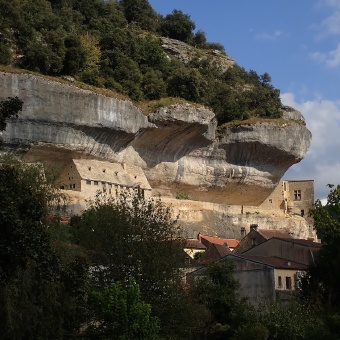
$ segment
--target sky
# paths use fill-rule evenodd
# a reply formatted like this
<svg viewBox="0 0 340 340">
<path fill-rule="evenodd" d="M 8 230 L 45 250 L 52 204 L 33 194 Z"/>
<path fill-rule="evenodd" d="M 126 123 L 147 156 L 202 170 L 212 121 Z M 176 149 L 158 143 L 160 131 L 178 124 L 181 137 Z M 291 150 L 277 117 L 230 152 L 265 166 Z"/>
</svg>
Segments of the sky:
<svg viewBox="0 0 340 340">
<path fill-rule="evenodd" d="M 175 9 L 187 14 L 196 25 L 196 29 L 205 32 L 208 42 L 216 42 L 223 45 L 227 54 L 234 59 L 237 64 L 248 70 L 253 70 L 260 74 L 267 72 L 271 75 L 273 86 L 280 90 L 282 103 L 293 107 L 304 115 L 307 127 L 313 134 L 311 145 L 304 159 L 290 168 L 283 177 L 284 180 L 314 180 L 315 198 L 325 202 L 330 189 L 326 184 L 340 184 L 340 0 L 194 0 L 149 0 L 150 4 L 156 12 L 164 16 L 171 13 Z"/>
</svg>

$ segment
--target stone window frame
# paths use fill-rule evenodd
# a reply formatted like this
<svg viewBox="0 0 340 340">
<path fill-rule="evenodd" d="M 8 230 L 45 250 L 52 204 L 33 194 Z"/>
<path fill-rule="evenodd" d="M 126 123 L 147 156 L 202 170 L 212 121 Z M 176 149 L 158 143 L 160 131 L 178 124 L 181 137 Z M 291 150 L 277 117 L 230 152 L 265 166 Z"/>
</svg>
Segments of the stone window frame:
<svg viewBox="0 0 340 340">
<path fill-rule="evenodd" d="M 302 197 L 301 190 L 294 190 L 294 201 L 301 201 Z"/>
</svg>

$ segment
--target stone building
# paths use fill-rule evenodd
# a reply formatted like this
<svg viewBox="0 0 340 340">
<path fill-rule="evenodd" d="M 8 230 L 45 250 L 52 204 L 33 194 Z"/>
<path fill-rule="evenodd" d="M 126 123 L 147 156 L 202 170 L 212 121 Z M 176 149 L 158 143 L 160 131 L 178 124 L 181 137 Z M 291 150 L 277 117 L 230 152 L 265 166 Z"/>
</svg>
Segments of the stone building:
<svg viewBox="0 0 340 340">
<path fill-rule="evenodd" d="M 285 300 L 293 298 L 301 282 L 301 277 L 306 273 L 307 265 L 277 257 L 271 257 L 261 256 L 228 254 L 219 261 L 231 261 L 234 265 L 233 278 L 239 281 L 240 285 L 238 291 L 241 296 L 247 298 L 248 302 L 256 306 L 262 302 L 272 302 L 283 299 Z M 199 278 L 206 275 L 206 267 L 202 267 L 188 274 L 187 280 L 188 284 L 192 285 Z"/>
<path fill-rule="evenodd" d="M 309 211 L 313 207 L 314 203 L 314 180 L 290 180 L 288 181 L 280 181 L 278 185 L 274 190 L 268 197 L 259 207 L 260 209 L 271 210 L 275 210 L 280 209 L 286 214 L 295 215 L 299 215 L 306 218 L 308 217 Z"/>
<path fill-rule="evenodd" d="M 73 159 L 63 169 L 60 176 L 60 189 L 77 191 L 82 193 L 86 197 L 92 197 L 99 192 L 102 192 L 112 196 L 116 196 L 124 192 L 126 193 L 138 191 L 146 198 L 151 196 L 151 188 L 141 168 L 134 166 L 123 164 L 107 162 L 90 159 Z"/>
</svg>

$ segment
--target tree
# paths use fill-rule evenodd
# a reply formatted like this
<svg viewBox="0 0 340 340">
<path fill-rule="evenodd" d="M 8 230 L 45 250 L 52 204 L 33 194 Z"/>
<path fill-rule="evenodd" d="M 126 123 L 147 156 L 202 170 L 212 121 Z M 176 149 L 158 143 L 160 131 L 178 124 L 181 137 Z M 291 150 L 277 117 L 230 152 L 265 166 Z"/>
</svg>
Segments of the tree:
<svg viewBox="0 0 340 340">
<path fill-rule="evenodd" d="M 53 224 L 48 217 L 53 208 L 53 212 L 62 199 L 58 191 L 47 180 L 41 165 L 37 164 L 27 164 L 9 157 L 3 157 L 0 162 L 0 325 L 2 339 L 37 339 L 60 338 L 65 334 L 69 334 L 78 330 L 86 315 L 85 290 L 87 279 L 87 269 L 84 261 L 79 251 L 75 252 L 70 240 L 62 238 L 54 232 L 62 227 L 53 228 Z"/>
<path fill-rule="evenodd" d="M 320 200 L 315 201 L 315 208 L 310 212 L 314 220 L 314 226 L 317 233 L 322 242 L 322 247 L 317 256 L 314 263 L 309 266 L 307 274 L 303 281 L 302 291 L 302 295 L 314 309 L 318 313 L 322 316 L 326 331 L 335 339 L 340 330 L 340 295 L 338 287 L 338 283 L 340 279 L 340 254 L 339 250 L 340 234 L 340 185 L 328 185 L 330 189 L 327 200 L 324 206 Z"/>
<path fill-rule="evenodd" d="M 162 36 L 163 35 L 170 38 L 180 40 L 185 42 L 189 42 L 193 36 L 193 31 L 196 27 L 195 23 L 191 20 L 189 15 L 185 14 L 182 11 L 174 9 L 172 13 L 167 15 L 163 20 L 160 28 Z"/>
<path fill-rule="evenodd" d="M 207 90 L 207 82 L 199 71 L 193 68 L 182 67 L 178 69 L 172 74 L 168 80 L 168 95 L 175 97 L 180 97 L 190 101 L 196 102 L 200 102 L 205 95 Z"/>
<path fill-rule="evenodd" d="M 151 305 L 156 316 L 161 314 L 161 322 L 172 324 L 172 320 L 167 320 L 166 314 L 167 310 L 166 306 L 173 303 L 172 295 L 181 289 L 182 243 L 180 238 L 181 230 L 172 217 L 171 209 L 158 200 L 147 200 L 138 195 L 133 197 L 123 196 L 119 200 L 97 198 L 92 204 L 82 215 L 73 217 L 71 223 L 77 244 L 86 249 L 90 262 L 93 268 L 93 285 L 107 285 L 113 282 L 127 282 L 130 276 L 134 277 L 141 290 L 143 300 Z"/>
<path fill-rule="evenodd" d="M 159 327 L 157 318 L 151 316 L 151 306 L 142 301 L 139 287 L 131 277 L 127 285 L 123 285 L 119 282 L 111 284 L 103 289 L 92 292 L 89 299 L 89 304 L 93 313 L 93 322 L 86 333 L 97 338 L 124 340 L 135 339 L 141 339 L 150 340 L 158 338 Z"/>
<path fill-rule="evenodd" d="M 133 22 L 139 25 L 143 29 L 155 32 L 158 27 L 158 21 L 159 17 L 153 9 L 147 0 L 122 0 L 120 1 L 124 8 L 125 16 L 129 23 Z"/>
<path fill-rule="evenodd" d="M 21 112 L 23 103 L 18 97 L 8 97 L 6 100 L 0 101 L 0 131 L 2 131 L 6 129 L 6 124 L 7 126 L 6 120 L 12 117 L 17 117 L 20 110 Z"/>
<path fill-rule="evenodd" d="M 198 303 L 204 305 L 210 312 L 212 316 L 212 321 L 210 324 L 210 333 L 223 334 L 230 337 L 239 326 L 247 321 L 246 311 L 251 309 L 246 303 L 244 299 L 240 298 L 237 292 L 240 285 L 238 281 L 232 275 L 234 268 L 233 262 L 228 261 L 212 262 L 206 269 L 203 277 L 197 280 L 193 287 L 191 292 Z"/>
<path fill-rule="evenodd" d="M 340 185 L 335 186 L 329 184 L 330 190 L 327 201 L 324 206 L 320 200 L 315 201 L 315 208 L 310 212 L 314 220 L 314 226 L 318 235 L 321 239 L 323 244 L 314 264 L 309 267 L 308 275 L 305 281 L 304 294 L 309 297 L 312 303 L 319 308 L 330 313 L 335 312 L 340 313 L 340 296 L 338 288 L 338 284 L 340 277 L 340 255 L 338 246 L 340 241 Z"/>
</svg>

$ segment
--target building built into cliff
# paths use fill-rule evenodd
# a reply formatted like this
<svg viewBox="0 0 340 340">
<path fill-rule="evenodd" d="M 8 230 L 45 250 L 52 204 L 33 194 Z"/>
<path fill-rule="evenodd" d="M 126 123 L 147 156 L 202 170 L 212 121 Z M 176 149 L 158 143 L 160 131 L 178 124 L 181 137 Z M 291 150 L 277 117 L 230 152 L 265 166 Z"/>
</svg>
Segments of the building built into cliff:
<svg viewBox="0 0 340 340">
<path fill-rule="evenodd" d="M 86 197 L 93 197 L 99 192 L 105 193 L 114 197 L 124 193 L 132 193 L 137 191 L 144 197 L 150 197 L 152 191 L 142 169 L 138 167 L 124 164 L 114 163 L 90 159 L 72 159 L 64 168 L 61 173 L 60 180 L 60 189 L 77 191 L 82 193 Z"/>
<path fill-rule="evenodd" d="M 280 181 L 279 183 L 272 193 L 268 197 L 259 207 L 259 208 L 267 210 L 278 209 L 282 210 L 287 215 L 297 214 L 303 217 L 308 217 L 310 209 L 312 209 L 314 205 L 314 180 L 291 180 L 287 181 Z"/>
</svg>

